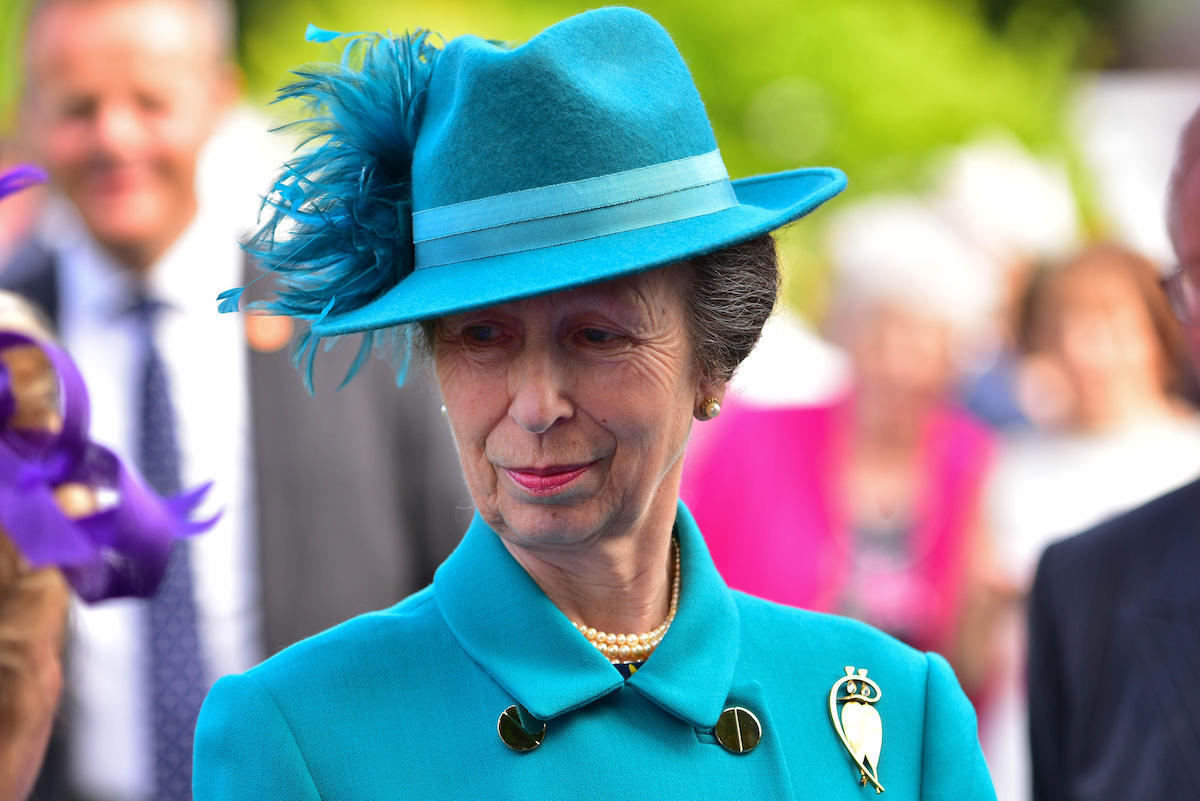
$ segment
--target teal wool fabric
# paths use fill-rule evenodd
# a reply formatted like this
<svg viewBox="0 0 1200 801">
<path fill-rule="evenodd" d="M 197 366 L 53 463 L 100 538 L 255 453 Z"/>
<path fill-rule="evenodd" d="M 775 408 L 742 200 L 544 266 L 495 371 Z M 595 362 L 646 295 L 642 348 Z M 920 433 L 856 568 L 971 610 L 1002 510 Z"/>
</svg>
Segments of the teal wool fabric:
<svg viewBox="0 0 1200 801">
<path fill-rule="evenodd" d="M 802 217 L 846 187 L 845 175 L 833 168 L 815 167 L 731 181 L 723 167 L 708 189 L 723 189 L 726 202 L 717 202 L 704 190 L 698 203 L 688 192 L 670 193 L 663 184 L 644 196 L 637 191 L 620 201 L 596 195 L 587 181 L 618 176 L 717 152 L 717 143 L 686 63 L 665 29 L 645 13 L 630 8 L 610 7 L 585 12 L 558 23 L 516 48 L 474 36 L 454 37 L 437 56 L 421 101 L 419 130 L 411 151 L 411 209 L 415 226 L 426 213 L 452 214 L 460 204 L 481 204 L 493 210 L 513 211 L 522 205 L 512 194 L 554 187 L 577 196 L 590 213 L 564 214 L 534 206 L 521 224 L 495 224 L 462 236 L 446 236 L 415 244 L 415 268 L 377 297 L 362 305 L 346 303 L 347 289 L 336 290 L 327 313 L 314 320 L 313 332 L 322 337 L 368 331 L 609 279 L 692 258 L 764 234 Z M 295 254 L 299 262 L 313 258 L 307 251 Z M 398 154 L 381 153 L 380 160 L 395 160 Z M 308 197 L 304 203 L 339 202 Z"/>
<path fill-rule="evenodd" d="M 391 609 L 362 616 L 294 646 L 242 675 L 224 677 L 210 691 L 196 732 L 195 801 L 535 798 L 570 799 L 622 796 L 640 799 L 874 799 L 834 731 L 828 712 L 828 693 L 848 665 L 867 669 L 884 693 L 877 705 L 884 729 L 879 771 L 887 799 L 993 800 L 994 795 L 978 743 L 974 714 L 944 659 L 918 652 L 858 622 L 779 606 L 729 590 L 719 577 L 689 512 L 680 504 L 677 520 L 683 571 L 678 616 L 662 643 L 646 664 L 627 681 L 573 628 L 478 517 L 430 586 Z M 732 755 L 711 733 L 723 708 L 736 705 L 752 710 L 763 726 L 762 744 L 748 754 Z M 514 702 L 547 723 L 544 743 L 527 753 L 510 750 L 497 735 L 497 718 Z"/>
<path fill-rule="evenodd" d="M 731 181 L 686 62 L 661 24 L 639 10 L 611 6 L 578 14 L 515 46 L 464 35 L 436 48 L 431 34 L 349 34 L 340 63 L 301 67 L 279 97 L 301 105 L 307 145 L 286 165 L 265 200 L 266 218 L 246 247 L 267 273 L 275 274 L 277 294 L 259 307 L 311 322 L 295 356 L 309 386 L 320 339 L 362 333 L 359 355 L 346 378 L 351 378 L 375 345 L 404 354 L 409 341 L 394 332 L 396 326 L 616 278 L 702 256 L 773 231 L 806 215 L 844 189 L 847 177 L 833 167 L 810 167 Z M 222 312 L 238 311 L 246 287 L 236 287 L 217 296 Z M 316 30 L 314 38 L 327 41 L 344 37 Z"/>
</svg>

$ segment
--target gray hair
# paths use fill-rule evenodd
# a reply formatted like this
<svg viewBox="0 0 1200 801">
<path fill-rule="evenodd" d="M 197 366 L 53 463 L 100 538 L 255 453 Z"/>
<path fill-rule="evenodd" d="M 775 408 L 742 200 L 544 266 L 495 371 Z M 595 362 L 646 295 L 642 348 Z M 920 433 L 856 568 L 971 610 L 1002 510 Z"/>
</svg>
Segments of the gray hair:
<svg viewBox="0 0 1200 801">
<path fill-rule="evenodd" d="M 774 239 L 767 233 L 756 238 L 689 260 L 694 274 L 685 291 L 684 301 L 687 324 L 694 348 L 697 366 L 703 378 L 722 384 L 729 381 L 737 368 L 758 342 L 767 319 L 774 308 L 780 285 L 779 263 Z"/>
<path fill-rule="evenodd" d="M 780 285 L 779 263 L 774 239 L 767 233 L 756 238 L 692 259 L 686 263 L 692 272 L 684 293 L 685 321 L 694 350 L 695 366 L 703 378 L 722 384 L 729 381 L 737 368 L 758 342 L 767 319 L 774 308 Z M 431 319 L 414 324 L 412 339 L 417 354 L 427 360 L 431 357 L 436 321 Z"/>
</svg>

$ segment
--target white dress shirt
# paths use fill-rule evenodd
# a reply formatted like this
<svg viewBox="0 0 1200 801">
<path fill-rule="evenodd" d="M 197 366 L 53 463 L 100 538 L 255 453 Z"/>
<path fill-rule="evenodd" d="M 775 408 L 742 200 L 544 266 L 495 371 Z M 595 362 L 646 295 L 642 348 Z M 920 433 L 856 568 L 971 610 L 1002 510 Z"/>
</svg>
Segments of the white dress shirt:
<svg viewBox="0 0 1200 801">
<path fill-rule="evenodd" d="M 244 321 L 240 315 L 218 315 L 215 300 L 219 291 L 242 284 L 243 260 L 235 231 L 221 213 L 202 213 L 153 268 L 146 289 L 149 296 L 165 305 L 157 324 L 156 343 L 167 370 L 182 460 L 182 483 L 186 490 L 208 481 L 215 483 L 198 516 L 222 515 L 218 525 L 193 541 L 192 560 L 200 636 L 210 680 L 249 668 L 263 657 L 254 522 L 253 459 Z M 152 796 L 152 752 L 149 713 L 149 680 L 145 655 L 146 603 L 138 600 L 116 600 L 92 606 L 77 604 L 73 614 L 67 701 L 71 718 L 71 766 L 73 784 L 92 797 L 117 801 L 142 801 Z M 49 241 L 58 256 L 60 297 L 59 328 L 62 341 L 77 363 L 86 381 L 92 404 L 91 436 L 134 466 L 140 356 L 135 318 L 123 313 L 131 305 L 133 279 L 82 231 L 82 225 L 60 222 Z"/>
</svg>

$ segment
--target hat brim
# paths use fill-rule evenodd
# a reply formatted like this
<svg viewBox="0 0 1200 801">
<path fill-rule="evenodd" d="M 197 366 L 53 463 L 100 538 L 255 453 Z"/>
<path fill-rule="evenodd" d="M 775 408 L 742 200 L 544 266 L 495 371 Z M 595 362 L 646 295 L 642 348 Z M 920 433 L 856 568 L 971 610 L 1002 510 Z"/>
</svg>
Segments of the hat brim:
<svg viewBox="0 0 1200 801">
<path fill-rule="evenodd" d="M 383 295 L 357 309 L 321 320 L 312 327 L 315 335 L 327 337 L 373 330 L 531 297 L 640 272 L 696 257 L 759 236 L 800 218 L 846 188 L 845 174 L 834 168 L 808 168 L 732 181 L 739 205 L 710 214 L 561 245 L 416 270 Z"/>
</svg>

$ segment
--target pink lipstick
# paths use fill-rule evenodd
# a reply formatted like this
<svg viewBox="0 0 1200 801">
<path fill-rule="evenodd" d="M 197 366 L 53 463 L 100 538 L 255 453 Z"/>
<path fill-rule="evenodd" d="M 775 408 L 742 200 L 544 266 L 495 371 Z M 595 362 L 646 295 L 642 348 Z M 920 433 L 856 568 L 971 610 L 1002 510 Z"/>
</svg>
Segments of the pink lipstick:
<svg viewBox="0 0 1200 801">
<path fill-rule="evenodd" d="M 550 494 L 564 488 L 581 476 L 591 467 L 592 463 L 581 465 L 555 466 L 544 468 L 525 467 L 521 468 L 502 468 L 507 475 L 519 486 L 532 494 Z"/>
</svg>

